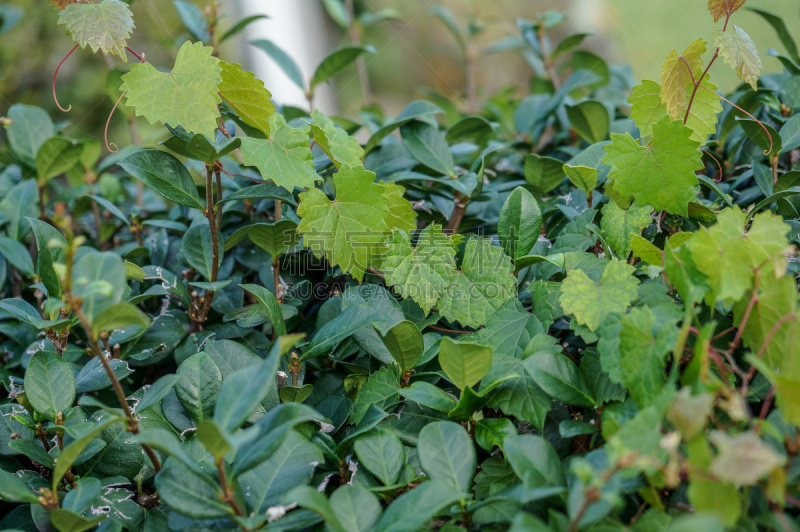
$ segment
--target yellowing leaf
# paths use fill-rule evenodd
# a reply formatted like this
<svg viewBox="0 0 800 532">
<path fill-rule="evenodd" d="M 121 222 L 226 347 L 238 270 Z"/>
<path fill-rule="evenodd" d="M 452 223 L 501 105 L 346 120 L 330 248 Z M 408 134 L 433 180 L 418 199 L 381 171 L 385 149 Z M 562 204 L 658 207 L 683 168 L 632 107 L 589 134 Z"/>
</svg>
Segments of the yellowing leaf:
<svg viewBox="0 0 800 532">
<path fill-rule="evenodd" d="M 152 124 L 159 122 L 175 127 L 179 125 L 188 131 L 204 134 L 213 140 L 219 117 L 218 105 L 221 101 L 217 88 L 221 81 L 219 59 L 212 56 L 213 49 L 198 43 L 193 44 L 187 41 L 179 50 L 173 70 L 169 73 L 160 72 L 149 63 L 131 64 L 131 71 L 122 77 L 121 91 L 127 91 L 127 106 L 134 106 L 137 116 L 143 116 Z"/>
<path fill-rule="evenodd" d="M 708 9 L 714 18 L 714 23 L 718 22 L 721 18 L 725 18 L 727 15 L 735 12 L 745 4 L 746 0 L 708 0 Z"/>
<path fill-rule="evenodd" d="M 653 126 L 656 124 L 668 114 L 665 106 L 661 99 L 661 87 L 658 83 L 648 80 L 643 80 L 641 84 L 634 87 L 627 101 L 632 105 L 630 114 L 630 118 L 634 120 L 639 131 L 642 137 L 647 137 L 652 136 Z"/>
<path fill-rule="evenodd" d="M 610 202 L 602 208 L 603 215 L 601 226 L 606 235 L 607 243 L 619 258 L 626 259 L 631 249 L 631 237 L 640 235 L 642 230 L 652 222 L 651 217 L 653 210 L 648 204 L 642 207 L 634 203 L 626 210 L 620 209 L 614 202 Z"/>
<path fill-rule="evenodd" d="M 623 196 L 633 196 L 640 205 L 650 204 L 655 210 L 665 210 L 670 213 L 688 216 L 688 204 L 695 196 L 693 187 L 699 183 L 694 172 L 703 168 L 698 142 L 691 139 L 692 130 L 685 126 L 679 121 L 671 121 L 666 117 L 654 127 L 653 136 L 647 146 L 642 146 L 628 134 L 611 134 L 612 142 L 605 146 L 606 155 L 602 162 L 613 167 L 607 179 L 614 181 L 614 191 Z"/>
<path fill-rule="evenodd" d="M 559 302 L 565 313 L 573 315 L 579 324 L 587 326 L 591 331 L 596 331 L 607 315 L 614 312 L 623 313 L 636 298 L 639 281 L 633 276 L 634 268 L 624 262 L 613 259 L 605 268 L 598 284 L 590 278 L 582 271 L 576 269 L 570 271 L 562 284 Z"/>
<path fill-rule="evenodd" d="M 673 119 L 682 118 L 681 111 L 685 112 L 687 102 L 686 87 L 693 84 L 693 80 L 699 79 L 702 72 L 703 59 L 702 55 L 706 50 L 706 44 L 701 38 L 694 42 L 679 56 L 675 50 L 670 51 L 662 67 L 661 80 L 661 98 L 666 107 L 668 112 Z"/>
<path fill-rule="evenodd" d="M 254 73 L 243 71 L 241 65 L 222 62 L 221 82 L 218 88 L 220 98 L 233 108 L 242 120 L 247 124 L 258 129 L 266 135 L 270 136 L 270 128 L 269 119 L 275 112 L 274 106 L 270 99 L 272 94 L 264 87 L 263 82 L 255 77 Z"/>
<path fill-rule="evenodd" d="M 708 135 L 715 133 L 718 119 L 718 113 L 722 113 L 721 97 L 716 93 L 717 88 L 714 84 L 710 82 L 708 74 L 706 75 L 696 93 L 685 125 L 692 130 L 692 134 L 690 138 L 699 142 L 701 146 L 705 145 L 707 141 Z M 687 107 L 693 91 L 693 86 L 691 85 L 686 87 L 687 95 Z M 677 118 L 682 121 L 686 116 L 686 109 L 683 109 L 681 115 Z"/>
<path fill-rule="evenodd" d="M 242 139 L 241 151 L 243 155 L 244 165 L 257 167 L 265 180 L 271 180 L 277 185 L 291 191 L 296 187 L 301 188 L 313 188 L 316 181 L 321 180 L 314 167 L 307 126 L 300 128 L 295 128 L 287 124 L 283 116 L 278 113 L 274 113 L 269 118 L 269 123 L 271 134 L 269 139 L 260 139 L 249 137 Z"/>
<path fill-rule="evenodd" d="M 748 486 L 753 485 L 775 468 L 784 465 L 785 458 L 765 443 L 754 432 L 745 432 L 731 436 L 719 431 L 713 431 L 709 437 L 717 448 L 718 454 L 709 467 L 711 473 L 719 479 L 740 486 Z"/>
<path fill-rule="evenodd" d="M 59 15 L 58 24 L 64 24 L 75 42 L 84 48 L 88 45 L 95 53 L 100 50 L 104 53 L 118 56 L 126 60 L 125 51 L 126 43 L 134 27 L 133 16 L 127 4 L 120 0 L 103 0 L 100 4 L 78 3 L 64 6 L 65 2 L 59 1 L 55 6 L 63 10 Z"/>
<path fill-rule="evenodd" d="M 456 253 L 449 237 L 442 233 L 441 226 L 431 224 L 418 234 L 416 246 L 412 247 L 410 238 L 405 232 L 395 229 L 386 242 L 387 251 L 383 258 L 382 266 L 385 276 L 387 286 L 393 286 L 402 297 L 412 299 L 418 303 L 426 315 L 442 296 L 450 284 L 455 272 L 454 257 Z"/>
<path fill-rule="evenodd" d="M 721 31 L 714 31 L 715 44 L 720 50 L 720 55 L 734 70 L 740 79 L 750 84 L 754 91 L 757 90 L 758 79 L 762 69 L 762 64 L 755 45 L 748 34 L 739 27 L 734 25 L 734 35 Z"/>
<path fill-rule="evenodd" d="M 513 267 L 510 259 L 500 247 L 492 246 L 491 239 L 476 237 L 469 240 L 466 245 L 460 272 L 456 273 L 451 283 L 437 304 L 440 314 L 451 321 L 457 321 L 465 326 L 476 328 L 486 324 L 488 320 L 504 302 L 516 296 L 516 278 L 513 274 Z"/>
<path fill-rule="evenodd" d="M 301 194 L 297 213 L 302 219 L 297 230 L 304 235 L 304 243 L 318 257 L 326 256 L 331 266 L 339 266 L 345 273 L 350 273 L 360 281 L 382 242 L 387 229 L 385 219 L 389 214 L 382 186 L 374 183 L 375 174 L 360 167 L 343 166 L 333 177 L 337 197 L 332 201 L 319 189 L 311 188 Z"/>
</svg>

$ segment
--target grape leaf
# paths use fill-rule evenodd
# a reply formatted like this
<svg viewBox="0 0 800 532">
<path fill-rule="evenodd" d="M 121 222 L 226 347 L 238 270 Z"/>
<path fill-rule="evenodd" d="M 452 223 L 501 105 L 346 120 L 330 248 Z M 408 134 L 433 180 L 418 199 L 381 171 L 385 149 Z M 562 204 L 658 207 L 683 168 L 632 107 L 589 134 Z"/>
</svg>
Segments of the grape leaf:
<svg viewBox="0 0 800 532">
<path fill-rule="evenodd" d="M 343 166 L 333 177 L 337 197 L 332 201 L 320 190 L 311 188 L 301 194 L 297 213 L 302 219 L 297 230 L 304 235 L 304 244 L 318 257 L 326 256 L 332 266 L 338 266 L 345 272 L 350 273 L 360 281 L 374 254 L 374 249 L 380 245 L 387 229 L 385 220 L 389 214 L 382 186 L 374 183 L 375 174 L 360 167 Z"/>
<path fill-rule="evenodd" d="M 408 234 L 396 228 L 386 242 L 387 250 L 382 264 L 387 286 L 393 286 L 402 297 L 412 299 L 419 304 L 426 315 L 442 296 L 452 280 L 455 273 L 454 257 L 456 253 L 449 237 L 443 234 L 440 225 L 431 224 L 418 234 L 416 246 L 412 247 Z"/>
<path fill-rule="evenodd" d="M 632 105 L 630 114 L 630 118 L 634 120 L 639 131 L 642 137 L 648 137 L 653 135 L 653 126 L 659 122 L 668 115 L 665 104 L 661 101 L 661 86 L 656 82 L 649 80 L 643 80 L 641 84 L 634 87 L 627 101 Z"/>
<path fill-rule="evenodd" d="M 613 167 L 607 179 L 614 181 L 614 189 L 623 196 L 633 196 L 640 205 L 650 204 L 655 210 L 665 210 L 672 214 L 680 214 L 688 218 L 688 204 L 695 196 L 693 187 L 699 183 L 694 172 L 703 168 L 698 142 L 691 139 L 692 130 L 678 121 L 672 121 L 666 116 L 663 120 L 654 126 L 652 139 L 643 148 L 629 133 L 621 134 L 611 134 L 612 142 L 605 146 L 606 155 L 602 162 Z"/>
<path fill-rule="evenodd" d="M 697 91 L 686 121 L 686 126 L 690 128 L 693 132 L 690 138 L 699 142 L 701 146 L 705 145 L 707 142 L 708 135 L 715 133 L 718 119 L 718 113 L 722 113 L 721 97 L 716 93 L 717 88 L 709 79 L 709 75 L 706 75 Z M 693 91 L 693 84 L 686 87 L 687 95 L 687 105 Z M 672 117 L 681 120 L 686 117 L 686 109 L 682 109 L 679 117 Z"/>
<path fill-rule="evenodd" d="M 285 118 L 277 112 L 268 117 L 271 134 L 270 139 L 258 139 L 250 137 L 242 139 L 241 149 L 244 164 L 248 166 L 256 166 L 265 180 L 271 180 L 277 185 L 287 189 L 291 192 L 295 187 L 302 188 L 313 188 L 316 181 L 322 180 L 315 171 L 308 135 L 308 127 L 295 128 L 287 124 Z"/>
<path fill-rule="evenodd" d="M 800 368 L 800 337 L 800 329 L 793 320 L 784 318 L 788 315 L 797 314 L 797 286 L 791 275 L 776 276 L 773 269 L 765 268 L 760 275 L 760 280 L 754 303 L 742 333 L 742 340 L 754 353 L 758 353 L 766 342 L 766 338 L 771 335 L 771 339 L 764 349 L 764 358 L 771 367 L 780 367 L 783 374 Z M 742 323 L 744 315 L 748 310 L 751 292 L 734 305 L 734 323 L 738 326 Z M 783 318 L 783 323 L 779 323 Z"/>
<path fill-rule="evenodd" d="M 394 182 L 383 183 L 384 190 L 383 194 L 387 199 L 387 204 L 390 214 L 386 219 L 386 223 L 389 230 L 396 229 L 400 229 L 410 234 L 416 227 L 416 215 L 410 202 L 404 198 L 405 189 Z"/>
<path fill-rule="evenodd" d="M 509 258 L 500 247 L 493 246 L 490 238 L 475 237 L 469 240 L 466 245 L 460 272 L 456 273 L 437 305 L 440 314 L 451 321 L 457 321 L 464 326 L 476 328 L 486 324 L 488 320 L 504 302 L 516 296 L 516 278 L 513 274 L 513 267 Z"/>
<path fill-rule="evenodd" d="M 734 35 L 719 30 L 714 32 L 715 45 L 720 49 L 720 55 L 734 70 L 740 79 L 748 83 L 756 92 L 759 75 L 762 69 L 762 64 L 755 45 L 748 34 L 739 27 L 734 25 Z"/>
<path fill-rule="evenodd" d="M 64 24 L 74 40 L 84 50 L 88 45 L 95 53 L 99 50 L 106 54 L 117 55 L 126 61 L 125 49 L 127 40 L 135 27 L 132 14 L 126 3 L 120 0 L 104 0 L 98 4 L 74 3 L 65 7 L 61 5 L 56 6 L 63 9 L 59 15 L 58 24 Z"/>
<path fill-rule="evenodd" d="M 628 390 L 633 401 L 641 408 L 647 407 L 658 394 L 665 382 L 664 367 L 664 357 L 674 347 L 678 331 L 675 322 L 655 312 L 649 307 L 633 309 L 621 318 L 621 329 L 619 333 L 620 376 L 623 384 Z"/>
<path fill-rule="evenodd" d="M 746 0 L 708 0 L 708 9 L 714 18 L 715 23 L 721 19 L 727 17 L 727 15 L 735 12 L 745 4 Z"/>
<path fill-rule="evenodd" d="M 574 315 L 579 324 L 585 325 L 592 331 L 596 331 L 599 326 L 608 314 L 615 312 L 624 312 L 636 298 L 639 281 L 633 276 L 634 268 L 626 263 L 613 258 L 606 266 L 598 283 L 589 278 L 582 270 L 573 269 L 569 272 L 562 284 L 559 302 L 565 313 Z"/>
<path fill-rule="evenodd" d="M 737 301 L 753 286 L 754 275 L 753 269 L 768 259 L 778 256 L 788 247 L 787 235 L 790 228 L 780 217 L 768 212 L 759 213 L 754 218 L 749 231 L 745 233 L 746 215 L 742 210 L 736 207 L 723 210 L 718 216 L 716 225 L 709 228 L 701 227 L 687 243 L 694 261 L 700 271 L 707 276 L 711 290 L 707 296 L 707 303 L 713 305 L 714 300 Z"/>
<path fill-rule="evenodd" d="M 651 217 L 653 210 L 649 205 L 640 206 L 634 202 L 627 210 L 620 209 L 614 202 L 610 202 L 602 208 L 603 215 L 601 226 L 606 235 L 606 241 L 617 256 L 622 259 L 626 259 L 631 250 L 631 235 L 640 235 L 642 230 L 652 222 Z"/>
<path fill-rule="evenodd" d="M 336 126 L 333 121 L 315 109 L 312 114 L 314 123 L 310 125 L 311 131 L 316 143 L 331 160 L 334 165 L 338 168 L 345 164 L 353 166 L 360 165 L 364 152 L 356 138 L 351 136 L 343 129 Z"/>
<path fill-rule="evenodd" d="M 702 72 L 703 59 L 702 55 L 706 50 L 706 43 L 701 39 L 697 39 L 679 56 L 674 49 L 669 53 L 662 67 L 661 80 L 661 97 L 666 106 L 668 112 L 673 119 L 678 119 L 682 109 L 685 113 L 687 101 L 686 87 L 693 84 L 693 80 L 699 79 Z"/>
<path fill-rule="evenodd" d="M 127 106 L 134 106 L 137 116 L 143 116 L 152 124 L 158 121 L 173 127 L 181 126 L 188 131 L 202 134 L 214 139 L 219 115 L 218 105 L 221 101 L 217 87 L 222 82 L 220 60 L 212 55 L 213 48 L 186 41 L 179 50 L 173 70 L 169 73 L 160 72 L 149 63 L 132 64 L 130 72 L 122 76 L 121 91 L 127 91 Z"/>
<path fill-rule="evenodd" d="M 243 71 L 241 66 L 237 64 L 224 62 L 220 64 L 222 69 L 221 74 L 222 81 L 218 87 L 220 98 L 233 108 L 242 120 L 247 124 L 256 128 L 268 136 L 270 135 L 270 126 L 269 119 L 275 112 L 274 104 L 270 100 L 271 94 L 264 86 L 263 82 L 255 77 L 254 73 Z"/>
</svg>

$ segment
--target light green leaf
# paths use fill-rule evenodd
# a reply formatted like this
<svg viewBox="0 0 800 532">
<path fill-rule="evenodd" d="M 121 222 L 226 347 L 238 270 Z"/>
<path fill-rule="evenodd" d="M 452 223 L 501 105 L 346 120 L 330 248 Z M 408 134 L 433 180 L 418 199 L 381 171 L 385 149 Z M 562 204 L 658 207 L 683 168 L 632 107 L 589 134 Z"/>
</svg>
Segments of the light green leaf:
<svg viewBox="0 0 800 532">
<path fill-rule="evenodd" d="M 635 269 L 624 262 L 614 259 L 605 267 L 600 282 L 596 283 L 581 270 L 576 269 L 570 270 L 562 285 L 559 302 L 565 313 L 574 315 L 576 320 L 582 325 L 586 325 L 591 331 L 596 331 L 607 315 L 614 312 L 624 312 L 637 297 L 637 289 L 639 282 L 633 275 Z"/>
<path fill-rule="evenodd" d="M 467 387 L 472 387 L 480 381 L 492 366 L 493 348 L 474 343 L 462 342 L 456 342 L 445 336 L 441 342 L 438 358 L 440 365 L 450 381 L 461 390 Z"/>
<path fill-rule="evenodd" d="M 455 273 L 449 286 L 442 295 L 437 305 L 440 314 L 449 320 L 459 322 L 463 325 L 476 328 L 486 324 L 488 320 L 505 301 L 516 297 L 516 278 L 513 274 L 514 269 L 509 258 L 500 247 L 493 246 L 490 238 L 473 237 L 466 244 L 461 270 Z"/>
<path fill-rule="evenodd" d="M 589 393 L 588 388 L 576 364 L 567 357 L 559 352 L 559 347 L 551 344 L 533 352 L 524 360 L 523 365 L 525 369 L 539 386 L 549 395 L 555 399 L 569 405 L 578 406 L 592 406 L 596 403 Z"/>
<path fill-rule="evenodd" d="M 565 163 L 563 170 L 570 182 L 588 195 L 592 192 L 597 185 L 598 179 L 598 173 L 597 169 L 584 166 L 571 166 Z"/>
<path fill-rule="evenodd" d="M 504 450 L 505 456 L 519 478 L 529 484 L 536 487 L 555 486 L 565 486 L 566 482 L 560 460 L 551 444 L 541 437 L 530 434 L 509 436 L 504 441 Z"/>
<path fill-rule="evenodd" d="M 387 229 L 385 220 L 389 214 L 382 186 L 374 183 L 375 175 L 361 167 L 343 166 L 333 177 L 337 193 L 332 202 L 322 191 L 312 188 L 300 194 L 300 203 L 296 213 L 302 218 L 297 230 L 303 234 L 305 246 L 310 248 L 316 257 L 326 256 L 331 266 L 338 266 L 345 272 L 350 273 L 360 281 L 375 255 L 375 250 L 381 243 L 383 232 Z"/>
<path fill-rule="evenodd" d="M 391 181 L 383 183 L 384 188 L 384 195 L 387 199 L 387 207 L 390 213 L 386 220 L 388 230 L 399 229 L 409 234 L 417 228 L 416 219 L 416 215 L 410 202 L 404 198 L 405 188 Z"/>
<path fill-rule="evenodd" d="M 181 377 L 174 389 L 181 403 L 195 420 L 199 422 L 211 416 L 222 382 L 222 376 L 218 367 L 210 356 L 202 352 L 191 356 L 180 365 L 175 373 Z"/>
<path fill-rule="evenodd" d="M 302 72 L 294 60 L 282 49 L 269 40 L 255 40 L 248 43 L 255 46 L 270 56 L 293 83 L 302 90 L 306 91 Z"/>
<path fill-rule="evenodd" d="M 720 55 L 734 70 L 740 79 L 750 84 L 754 91 L 757 90 L 757 84 L 762 68 L 762 64 L 755 45 L 748 34 L 739 27 L 734 25 L 734 35 L 721 31 L 714 31 L 715 44 L 720 50 Z"/>
<path fill-rule="evenodd" d="M 607 154 L 602 162 L 613 166 L 608 178 L 613 181 L 615 191 L 623 196 L 633 196 L 640 205 L 650 204 L 657 210 L 666 210 L 670 213 L 688 216 L 688 204 L 695 196 L 693 188 L 698 182 L 694 172 L 703 168 L 698 142 L 691 140 L 692 130 L 685 126 L 679 121 L 671 121 L 665 117 L 662 121 L 655 125 L 653 137 L 647 146 L 642 146 L 628 134 L 612 134 L 612 143 L 605 147 Z"/>
<path fill-rule="evenodd" d="M 218 120 L 220 116 L 218 106 L 222 102 L 217 91 L 222 80 L 221 75 L 220 60 L 212 55 L 214 49 L 187 40 L 179 50 L 173 70 L 168 73 L 161 72 L 148 62 L 131 64 L 131 71 L 123 76 L 120 90 L 127 91 L 126 106 L 134 107 L 137 116 L 143 116 L 152 124 L 159 122 L 175 127 L 179 125 L 190 132 L 203 134 L 214 139 Z"/>
<path fill-rule="evenodd" d="M 16 502 L 40 505 L 37 493 L 33 491 L 24 480 L 15 474 L 6 471 L 0 467 L 0 497 L 7 502 Z"/>
<path fill-rule="evenodd" d="M 460 424 L 449 421 L 440 421 L 428 424 L 420 431 L 417 449 L 420 464 L 425 472 L 431 479 L 443 481 L 449 485 L 451 490 L 467 492 L 472 484 L 476 466 L 476 455 L 473 443 L 468 433 Z"/>
<path fill-rule="evenodd" d="M 241 148 L 244 164 L 250 166 L 256 166 L 265 180 L 272 180 L 275 184 L 284 188 L 291 192 L 295 187 L 302 188 L 313 188 L 316 181 L 321 180 L 314 169 L 308 135 L 308 126 L 297 128 L 287 125 L 283 116 L 278 113 L 273 113 L 268 120 L 272 134 L 269 139 L 259 139 L 248 137 L 243 139 Z"/>
<path fill-rule="evenodd" d="M 21 243 L 13 239 L 4 236 L 0 236 L 0 254 L 15 268 L 21 273 L 32 279 L 35 275 L 34 266 L 30 255 L 26 247 Z"/>
<path fill-rule="evenodd" d="M 789 227 L 778 217 L 769 212 L 761 212 L 754 217 L 750 230 L 745 233 L 746 215 L 737 207 L 723 210 L 717 218 L 717 224 L 709 228 L 701 227 L 687 244 L 697 268 L 707 276 L 711 291 L 707 297 L 707 302 L 720 301 L 738 301 L 752 285 L 754 277 L 753 268 L 770 258 L 776 256 L 789 246 L 785 235 L 789 233 Z"/>
<path fill-rule="evenodd" d="M 313 392 L 313 385 L 309 384 L 298 386 L 285 385 L 280 389 L 279 394 L 281 401 L 285 403 L 288 402 L 303 403 L 310 397 Z"/>
<path fill-rule="evenodd" d="M 383 257 L 382 268 L 386 278 L 386 286 L 393 286 L 399 295 L 405 298 L 410 298 L 418 303 L 426 315 L 444 294 L 454 276 L 455 270 L 454 257 L 456 253 L 450 238 L 442 233 L 441 226 L 431 224 L 418 234 L 416 246 L 412 247 L 409 235 L 402 231 L 395 229 L 386 243 L 387 251 Z"/>
<path fill-rule="evenodd" d="M 317 110 L 313 110 L 312 114 L 313 124 L 310 124 L 311 131 L 317 145 L 330 159 L 338 169 L 343 165 L 356 166 L 360 165 L 364 152 L 356 138 L 349 135 L 344 129 L 337 127 L 333 121 Z"/>
<path fill-rule="evenodd" d="M 634 87 L 627 101 L 632 105 L 630 114 L 630 118 L 634 120 L 643 138 L 652 136 L 654 125 L 661 121 L 664 117 L 668 115 L 667 110 L 661 99 L 661 86 L 656 82 L 649 80 L 643 80 L 641 84 Z"/>
<path fill-rule="evenodd" d="M 620 259 L 627 259 L 631 250 L 632 236 L 639 236 L 644 228 L 652 222 L 651 215 L 653 209 L 649 205 L 641 206 L 634 202 L 627 210 L 620 209 L 614 202 L 610 202 L 602 208 L 603 217 L 600 224 L 606 236 L 607 243 Z"/>
<path fill-rule="evenodd" d="M 21 104 L 14 104 L 9 108 L 7 118 L 13 122 L 5 128 L 9 144 L 14 155 L 20 162 L 31 168 L 35 168 L 35 159 L 39 150 L 44 143 L 55 135 L 55 128 L 49 115 L 42 108 Z"/>
<path fill-rule="evenodd" d="M 118 0 L 104 0 L 98 4 L 73 3 L 65 7 L 59 15 L 58 24 L 64 24 L 72 39 L 84 49 L 88 45 L 95 53 L 99 50 L 106 54 L 116 55 L 126 61 L 125 49 L 127 41 L 134 28 L 133 15 L 125 2 Z"/>
<path fill-rule="evenodd" d="M 50 519 L 53 525 L 60 532 L 83 532 L 96 526 L 107 518 L 107 515 L 102 515 L 91 518 L 85 517 L 77 513 L 67 509 L 59 508 L 50 513 Z M 82 5 L 80 4 L 72 4 L 75 5 Z"/>
<path fill-rule="evenodd" d="M 151 318 L 138 309 L 135 305 L 126 302 L 122 302 L 107 308 L 92 321 L 92 333 L 96 341 L 101 331 L 105 331 L 110 333 L 116 330 L 131 326 L 136 327 L 142 330 L 146 329 L 150 326 Z"/>
<path fill-rule="evenodd" d="M 358 485 L 350 484 L 338 487 L 329 498 L 334 513 L 347 532 L 370 532 L 374 530 L 382 512 L 382 507 L 376 496 L 365 488 Z"/>
<path fill-rule="evenodd" d="M 716 133 L 716 126 L 718 119 L 718 115 L 723 109 L 720 96 L 716 93 L 717 88 L 709 79 L 709 75 L 706 75 L 697 91 L 693 104 L 690 110 L 686 124 L 693 132 L 690 139 L 700 142 L 701 147 L 706 145 L 708 136 Z M 693 87 L 691 86 L 686 88 L 690 98 Z M 686 116 L 685 111 L 678 117 L 681 121 Z"/>
<path fill-rule="evenodd" d="M 247 124 L 258 129 L 266 135 L 270 135 L 270 126 L 269 119 L 275 112 L 274 104 L 270 100 L 272 95 L 264 86 L 263 82 L 255 77 L 253 73 L 243 70 L 239 64 L 221 62 L 221 82 L 218 87 L 220 98 L 236 111 L 240 118 Z"/>
</svg>

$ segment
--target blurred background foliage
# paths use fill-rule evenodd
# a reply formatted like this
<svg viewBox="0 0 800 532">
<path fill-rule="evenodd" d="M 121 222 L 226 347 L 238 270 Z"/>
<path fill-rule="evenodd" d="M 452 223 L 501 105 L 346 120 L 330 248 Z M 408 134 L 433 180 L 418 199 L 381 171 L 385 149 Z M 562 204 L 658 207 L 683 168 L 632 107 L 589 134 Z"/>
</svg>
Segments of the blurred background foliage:
<svg viewBox="0 0 800 532">
<path fill-rule="evenodd" d="M 700 35 L 710 41 L 714 28 L 705 12 L 704 0 L 355 0 L 356 11 L 390 9 L 396 10 L 399 20 L 373 26 L 364 33 L 363 43 L 375 45 L 377 52 L 366 60 L 374 100 L 392 115 L 429 89 L 449 97 L 464 92 L 464 71 L 462 54 L 454 37 L 430 11 L 434 6 L 446 6 L 463 27 L 470 23 L 481 30 L 474 43 L 477 54 L 475 73 L 479 94 L 483 99 L 505 89 L 520 97 L 526 95 L 536 73 L 521 55 L 513 51 L 485 54 L 497 43 L 519 35 L 516 19 L 532 19 L 551 8 L 568 14 L 567 22 L 554 29 L 553 41 L 576 32 L 592 33 L 581 46 L 599 55 L 611 65 L 630 65 L 632 79 L 658 79 L 663 59 L 672 48 L 681 50 Z M 0 116 L 4 115 L 11 103 L 30 103 L 45 107 L 53 116 L 64 119 L 64 132 L 71 137 L 100 136 L 113 103 L 104 90 L 110 66 L 123 67 L 121 61 L 77 50 L 63 66 L 58 79 L 59 100 L 74 107 L 71 114 L 60 114 L 50 98 L 42 98 L 50 92 L 53 72 L 70 48 L 71 40 L 56 23 L 58 14 L 45 0 L 0 0 L 0 11 L 12 6 L 25 10 L 21 23 L 0 37 Z M 134 0 L 131 5 L 138 26 L 130 45 L 154 64 L 169 68 L 180 45 L 189 36 L 170 0 Z M 765 72 L 781 71 L 780 62 L 766 53 L 771 48 L 780 48 L 772 28 L 756 14 L 743 11 L 736 20 L 747 27 L 763 58 Z M 221 56 L 253 70 L 255 61 L 270 61 L 265 55 L 247 44 L 248 40 L 270 38 L 263 30 L 251 28 L 223 44 Z M 363 99 L 355 68 L 336 79 L 337 109 L 345 115 L 358 109 Z M 769 11 L 785 19 L 796 37 L 800 37 L 800 9 L 797 0 L 750 0 L 747 6 Z M 301 35 L 296 37 L 326 48 L 348 42 L 347 34 L 329 18 L 329 36 Z M 245 10 L 244 0 L 219 0 L 219 11 L 228 15 L 219 22 L 222 30 L 234 24 Z M 298 9 L 299 0 L 260 0 L 254 4 L 266 15 L 284 9 Z M 711 79 L 726 93 L 738 85 L 735 75 L 730 69 L 718 68 Z M 122 120 L 111 120 L 111 137 L 126 144 L 127 126 Z M 164 128 L 150 128 L 142 121 L 144 142 L 158 140 Z M 302 9 L 324 9 L 321 0 L 302 2 Z M 189 0 L 204 10 L 212 0 Z M 264 80 L 268 88 L 277 80 Z"/>
</svg>

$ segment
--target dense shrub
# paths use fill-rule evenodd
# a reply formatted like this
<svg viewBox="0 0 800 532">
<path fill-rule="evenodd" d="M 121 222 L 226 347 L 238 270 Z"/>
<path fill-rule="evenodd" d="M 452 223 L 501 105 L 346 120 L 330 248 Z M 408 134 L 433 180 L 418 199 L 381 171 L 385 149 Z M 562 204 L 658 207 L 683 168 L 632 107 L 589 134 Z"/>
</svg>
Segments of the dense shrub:
<svg viewBox="0 0 800 532">
<path fill-rule="evenodd" d="M 7 140 L 0 157 L 0 339 L 2 383 L 8 393 L 0 406 L 0 530 L 250 530 L 417 531 L 633 531 L 798 530 L 800 342 L 795 244 L 800 243 L 800 172 L 792 170 L 800 145 L 800 76 L 797 48 L 781 18 L 756 10 L 776 29 L 784 72 L 761 76 L 761 58 L 745 31 L 731 23 L 747 0 L 709 0 L 714 45 L 700 39 L 665 59 L 661 79 L 634 84 L 626 71 L 581 48 L 583 34 L 552 43 L 550 34 L 566 17 L 552 11 L 518 23 L 519 37 L 492 46 L 492 53 L 522 53 L 536 72 L 522 100 L 506 90 L 483 100 L 471 74 L 460 102 L 435 95 L 409 104 L 396 118 L 367 105 L 356 118 L 330 118 L 314 109 L 314 91 L 373 50 L 360 44 L 361 28 L 393 18 L 393 12 L 363 13 L 355 20 L 349 3 L 325 2 L 354 42 L 332 52 L 307 80 L 286 54 L 267 41 L 257 42 L 307 94 L 311 111 L 274 104 L 262 81 L 217 57 L 217 45 L 246 27 L 250 18 L 220 33 L 217 12 L 178 2 L 183 21 L 197 41 L 182 44 L 173 65 L 154 66 L 126 44 L 135 26 L 126 2 L 52 0 L 76 47 L 132 60 L 129 71 L 109 74 L 117 119 L 165 124 L 163 143 L 117 147 L 108 141 L 67 138 L 41 108 L 14 104 L 3 121 Z M 435 11 L 461 43 L 469 73 L 479 24 L 461 27 L 445 10 Z M 723 98 L 709 77 L 727 62 L 743 83 Z M 12 11 L 5 10 L 3 31 L 13 25 Z"/>
</svg>

